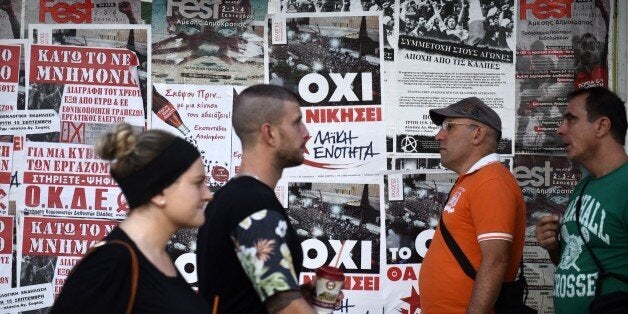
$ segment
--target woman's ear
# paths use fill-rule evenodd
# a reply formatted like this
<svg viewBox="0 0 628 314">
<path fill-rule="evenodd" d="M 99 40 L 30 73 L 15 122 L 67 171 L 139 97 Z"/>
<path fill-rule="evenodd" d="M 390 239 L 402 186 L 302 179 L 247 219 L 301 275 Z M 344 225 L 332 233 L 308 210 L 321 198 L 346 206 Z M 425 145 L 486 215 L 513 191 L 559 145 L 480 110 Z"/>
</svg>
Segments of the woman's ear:
<svg viewBox="0 0 628 314">
<path fill-rule="evenodd" d="M 166 199 L 164 194 L 162 193 L 164 192 L 161 192 L 155 195 L 156 196 L 151 197 L 150 202 L 159 207 L 162 207 L 166 205 Z"/>
</svg>

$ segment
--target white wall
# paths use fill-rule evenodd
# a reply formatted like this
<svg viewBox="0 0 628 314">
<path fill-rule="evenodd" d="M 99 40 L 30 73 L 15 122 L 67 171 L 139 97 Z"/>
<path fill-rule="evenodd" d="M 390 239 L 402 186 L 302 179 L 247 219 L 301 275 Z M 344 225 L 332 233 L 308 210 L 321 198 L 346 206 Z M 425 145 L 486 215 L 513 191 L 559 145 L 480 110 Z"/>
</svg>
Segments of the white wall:
<svg viewBox="0 0 628 314">
<path fill-rule="evenodd" d="M 612 66 L 613 59 L 616 62 L 615 67 L 616 73 L 609 72 L 609 85 L 610 89 L 616 92 L 620 98 L 626 101 L 626 107 L 628 111 L 628 1 L 624 0 L 613 0 L 615 17 L 617 18 L 612 26 L 616 28 L 612 31 L 611 36 L 615 36 L 617 38 L 612 38 L 611 43 L 615 42 L 609 49 L 611 61 L 610 65 Z M 628 144 L 625 148 L 628 153 Z"/>
</svg>

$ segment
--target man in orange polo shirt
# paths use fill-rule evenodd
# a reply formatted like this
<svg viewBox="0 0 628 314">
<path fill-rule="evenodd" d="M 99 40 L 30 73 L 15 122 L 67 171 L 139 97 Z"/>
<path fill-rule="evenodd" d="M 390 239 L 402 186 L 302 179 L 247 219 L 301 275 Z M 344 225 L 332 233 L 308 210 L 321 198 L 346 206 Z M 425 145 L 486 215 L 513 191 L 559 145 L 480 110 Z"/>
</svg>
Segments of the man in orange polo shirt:
<svg viewBox="0 0 628 314">
<path fill-rule="evenodd" d="M 521 192 L 512 174 L 500 162 L 497 145 L 501 137 L 501 121 L 497 113 L 478 98 L 473 97 L 464 99 L 445 108 L 429 110 L 433 122 L 441 127 L 435 138 L 439 144 L 442 164 L 460 175 L 454 185 L 442 214 L 442 218 L 420 269 L 419 288 L 422 313 L 492 313 L 503 282 L 514 282 L 521 261 L 525 234 L 525 203 Z M 443 238 L 443 223 L 476 272 L 475 281 L 465 273 Z"/>
</svg>

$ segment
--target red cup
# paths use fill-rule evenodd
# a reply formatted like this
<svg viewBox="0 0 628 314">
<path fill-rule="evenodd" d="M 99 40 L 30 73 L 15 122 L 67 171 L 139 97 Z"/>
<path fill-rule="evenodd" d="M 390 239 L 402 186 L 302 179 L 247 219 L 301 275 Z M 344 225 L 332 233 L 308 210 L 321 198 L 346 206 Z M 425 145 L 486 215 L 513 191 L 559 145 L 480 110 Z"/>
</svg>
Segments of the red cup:
<svg viewBox="0 0 628 314">
<path fill-rule="evenodd" d="M 316 270 L 316 281 L 315 290 L 312 299 L 312 303 L 317 313 L 332 313 L 336 305 L 337 300 L 344 283 L 344 275 L 339 268 L 331 266 L 322 266 Z"/>
</svg>

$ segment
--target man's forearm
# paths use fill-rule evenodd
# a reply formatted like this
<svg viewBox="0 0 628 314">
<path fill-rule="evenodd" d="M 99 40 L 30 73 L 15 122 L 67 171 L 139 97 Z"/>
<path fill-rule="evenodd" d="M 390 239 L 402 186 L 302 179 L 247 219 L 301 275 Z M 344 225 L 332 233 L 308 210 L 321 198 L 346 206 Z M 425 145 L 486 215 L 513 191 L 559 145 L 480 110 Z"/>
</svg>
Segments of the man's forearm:
<svg viewBox="0 0 628 314">
<path fill-rule="evenodd" d="M 314 313 L 313 309 L 305 299 L 300 291 L 293 291 L 289 291 L 279 292 L 269 298 L 265 303 L 266 308 L 269 313 L 275 314 L 279 314 L 306 313 Z"/>
<path fill-rule="evenodd" d="M 502 261 L 494 263 L 485 261 L 483 260 L 477 272 L 472 294 L 467 313 L 490 313 L 492 310 L 501 290 L 504 274 L 508 265 L 507 261 Z"/>
</svg>

